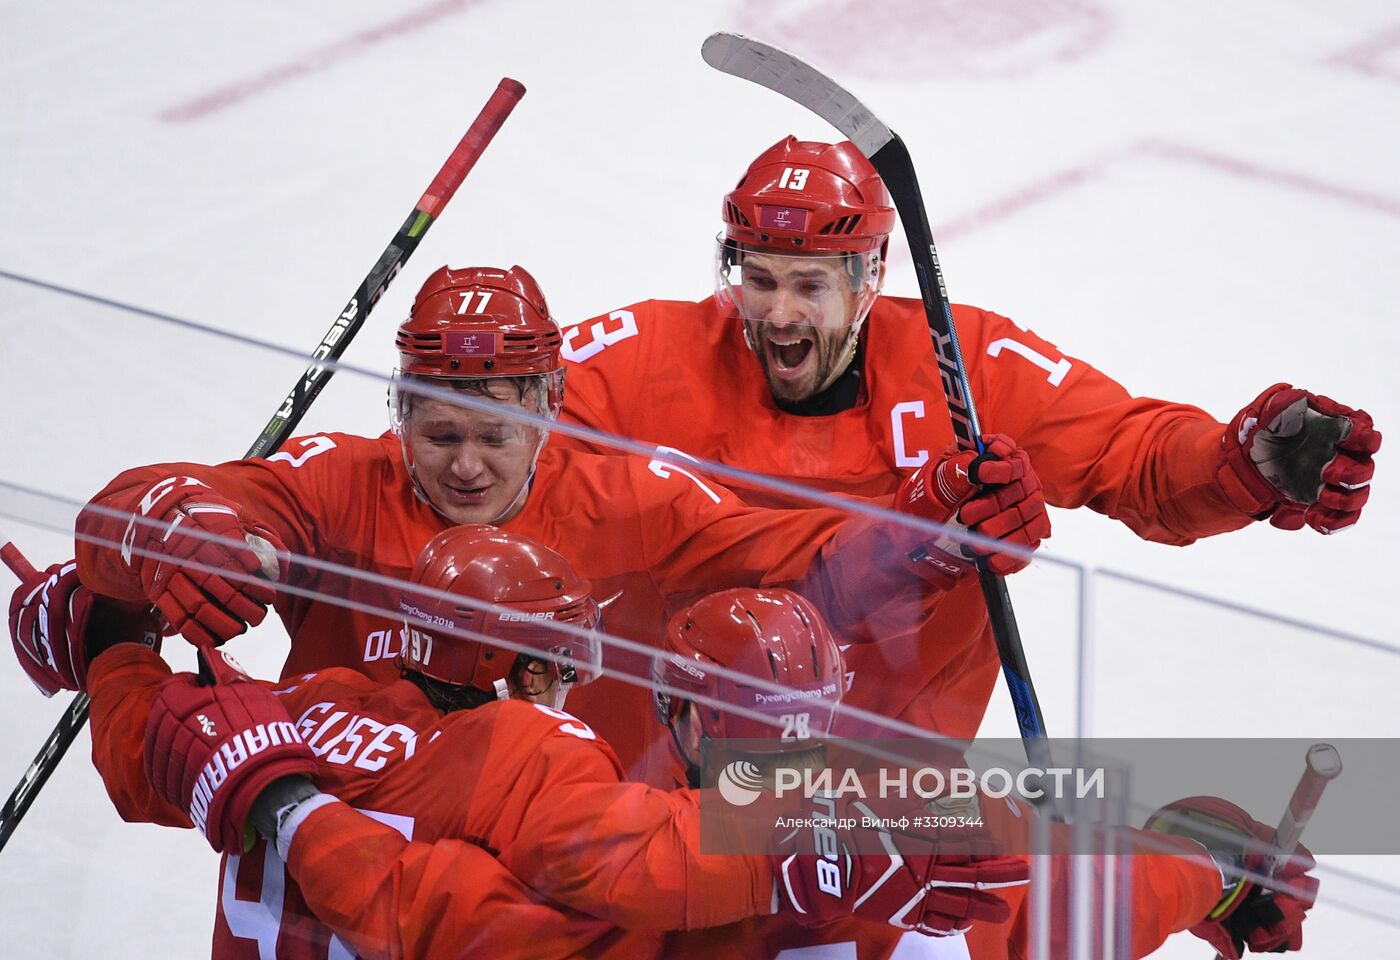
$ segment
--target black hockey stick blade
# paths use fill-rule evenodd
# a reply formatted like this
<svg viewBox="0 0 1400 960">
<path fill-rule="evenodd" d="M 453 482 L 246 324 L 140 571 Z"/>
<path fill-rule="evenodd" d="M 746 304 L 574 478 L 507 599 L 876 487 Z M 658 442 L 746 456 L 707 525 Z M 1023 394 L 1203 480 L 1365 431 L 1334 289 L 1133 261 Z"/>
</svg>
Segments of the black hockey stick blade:
<svg viewBox="0 0 1400 960">
<path fill-rule="evenodd" d="M 808 109 L 842 132 L 866 157 L 870 157 L 894 137 L 892 131 L 857 98 L 826 76 L 793 55 L 763 42 L 737 34 L 720 32 L 709 36 L 702 45 L 702 56 L 709 65 L 720 71 L 757 84 L 785 96 Z"/>
<path fill-rule="evenodd" d="M 715 33 L 702 44 L 702 58 L 715 69 L 772 90 L 811 110 L 842 133 L 869 159 L 889 189 L 905 231 L 917 274 L 954 433 L 961 448 L 982 451 L 981 431 L 942 274 L 912 160 L 902 140 L 861 101 L 830 78 L 793 55 L 761 41 L 730 33 Z M 1036 766 L 1047 768 L 1050 764 L 1044 723 L 1005 583 L 982 562 L 978 564 L 979 578 L 1027 757 Z"/>
<path fill-rule="evenodd" d="M 249 449 L 244 459 L 270 455 L 288 438 L 334 372 L 316 361 L 340 358 L 372 310 L 526 91 L 517 80 L 503 78 L 467 131 L 445 161 L 414 208 L 335 320 L 313 353 L 313 360 Z M 90 707 L 88 696 L 77 694 L 0 811 L 0 851 L 3 847 L 88 719 Z"/>
</svg>

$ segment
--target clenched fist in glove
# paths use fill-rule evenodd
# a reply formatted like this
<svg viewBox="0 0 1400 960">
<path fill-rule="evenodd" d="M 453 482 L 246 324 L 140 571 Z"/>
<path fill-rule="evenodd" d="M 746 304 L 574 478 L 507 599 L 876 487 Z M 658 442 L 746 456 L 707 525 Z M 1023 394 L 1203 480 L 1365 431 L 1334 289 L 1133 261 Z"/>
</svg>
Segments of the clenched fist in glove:
<svg viewBox="0 0 1400 960">
<path fill-rule="evenodd" d="M 303 742 L 279 698 L 268 689 L 242 676 L 224 662 L 222 652 L 208 651 L 207 660 L 217 682 L 206 686 L 192 673 L 175 674 L 159 687 L 147 721 L 144 755 L 146 774 L 155 791 L 168 801 L 186 811 L 217 852 L 243 853 L 245 831 L 253 804 L 268 786 L 285 776 L 311 776 L 315 769 L 314 754 Z"/>
<path fill-rule="evenodd" d="M 1192 838 L 1203 844 L 1222 871 L 1224 885 L 1222 899 L 1205 919 L 1189 928 L 1191 933 L 1209 942 L 1226 960 L 1239 960 L 1246 946 L 1255 953 L 1301 950 L 1302 924 L 1317 895 L 1318 879 L 1307 875 L 1315 864 L 1309 852 L 1301 845 L 1273 876 L 1280 890 L 1269 890 L 1240 875 L 1241 868 L 1259 874 L 1267 853 L 1254 848 L 1272 843 L 1275 830 L 1257 821 L 1237 805 L 1216 797 L 1190 797 L 1165 806 L 1150 817 L 1145 829 Z M 1258 842 L 1247 848 L 1248 840 Z"/>
<path fill-rule="evenodd" d="M 932 936 L 944 936 L 964 932 L 975 922 L 1001 923 L 1010 917 L 1010 906 L 993 891 L 1028 883 L 1029 865 L 1025 858 L 1002 855 L 999 843 L 982 827 L 921 828 L 913 825 L 913 817 L 927 813 L 921 805 L 858 800 L 848 801 L 817 797 L 813 801 L 813 826 L 802 826 L 787 835 L 775 837 L 774 872 L 782 906 L 803 926 L 814 927 L 851 915 Z M 894 820 L 910 826 L 888 826 Z M 861 826 L 867 820 L 879 826 Z"/>
<path fill-rule="evenodd" d="M 1374 429 L 1370 415 L 1281 382 L 1269 388 L 1232 420 L 1223 437 L 1223 452 L 1216 476 L 1228 497 L 1239 507 L 1256 516 L 1271 510 L 1270 522 L 1277 527 L 1294 531 L 1306 525 L 1326 535 L 1355 524 L 1369 495 L 1369 486 L 1374 470 L 1373 456 L 1381 445 L 1381 434 Z"/>
<path fill-rule="evenodd" d="M 139 514 L 132 517 L 122 541 L 122 560 L 139 575 L 144 593 L 159 609 L 173 629 L 198 646 L 219 645 L 262 621 L 277 592 L 272 582 L 280 578 L 280 563 L 274 554 L 287 552 L 276 532 L 244 518 L 240 506 L 192 477 L 168 477 L 153 485 L 140 500 Z"/>
<path fill-rule="evenodd" d="M 50 697 L 60 690 L 86 691 L 87 669 L 92 657 L 118 642 L 136 642 L 159 651 L 161 626 L 158 618 L 149 609 L 131 610 L 118 602 L 95 596 L 79 581 L 74 560 L 63 564 L 54 564 L 39 573 L 31 569 L 11 596 L 9 607 L 9 629 L 19 664 L 44 695 Z"/>
<path fill-rule="evenodd" d="M 957 525 L 985 537 L 1034 551 L 1051 533 L 1041 482 L 1030 464 L 1029 456 L 1008 437 L 998 434 L 984 438 L 986 453 L 950 448 L 939 460 L 929 462 L 904 480 L 895 496 L 895 509 L 946 525 Z M 1029 562 L 1023 557 L 997 552 L 985 546 L 961 543 L 948 536 L 922 545 L 908 557 L 923 578 L 939 586 L 948 587 L 975 569 L 975 558 L 985 556 L 992 571 L 1003 576 L 1024 568 Z"/>
</svg>

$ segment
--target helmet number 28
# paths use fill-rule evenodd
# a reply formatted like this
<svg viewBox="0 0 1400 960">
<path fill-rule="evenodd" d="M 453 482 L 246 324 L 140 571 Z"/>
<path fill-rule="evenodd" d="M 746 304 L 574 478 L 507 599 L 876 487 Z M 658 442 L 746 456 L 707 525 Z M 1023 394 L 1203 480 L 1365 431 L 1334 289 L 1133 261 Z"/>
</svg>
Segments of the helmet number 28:
<svg viewBox="0 0 1400 960">
<path fill-rule="evenodd" d="M 782 714 L 779 718 L 782 725 L 781 740 L 786 741 L 803 741 L 811 738 L 810 721 L 810 714 L 806 712 L 792 714 Z"/>
</svg>

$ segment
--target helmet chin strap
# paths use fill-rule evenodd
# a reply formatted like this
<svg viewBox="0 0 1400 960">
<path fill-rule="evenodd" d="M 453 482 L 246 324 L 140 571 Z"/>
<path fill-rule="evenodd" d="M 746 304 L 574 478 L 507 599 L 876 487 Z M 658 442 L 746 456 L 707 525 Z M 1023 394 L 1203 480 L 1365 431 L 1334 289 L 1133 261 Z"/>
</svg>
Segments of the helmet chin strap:
<svg viewBox="0 0 1400 960">
<path fill-rule="evenodd" d="M 667 725 L 671 735 L 676 756 L 680 759 L 683 766 L 688 788 L 697 789 L 701 788 L 702 768 L 698 763 L 690 757 L 681 743 L 676 724 L 668 723 Z"/>
<path fill-rule="evenodd" d="M 861 317 L 849 326 L 847 335 L 840 349 L 841 359 L 824 380 L 812 392 L 815 396 L 830 387 L 848 368 L 856 355 L 859 338 L 870 309 L 866 308 Z M 745 342 L 751 351 L 758 354 L 748 323 L 744 322 L 742 326 Z"/>
<path fill-rule="evenodd" d="M 848 326 L 848 334 L 841 348 L 841 359 L 812 394 L 818 394 L 830 387 L 848 368 L 855 357 L 859 336 L 883 285 L 883 247 L 880 252 L 869 254 L 860 270 L 852 269 L 852 283 L 868 283 L 871 289 L 865 304 L 860 310 L 860 315 Z M 757 356 L 758 349 L 750 329 L 749 321 L 739 308 L 745 344 Z M 735 295 L 732 287 L 725 281 L 725 290 L 731 302 L 737 307 L 740 301 Z M 868 274 L 862 282 L 862 274 Z"/>
<path fill-rule="evenodd" d="M 870 255 L 863 265 L 864 271 L 868 275 L 863 282 L 869 285 L 870 291 L 859 314 L 850 325 L 847 337 L 841 348 L 843 356 L 825 380 L 813 393 L 820 393 L 832 385 L 849 367 L 855 356 L 860 334 L 883 284 L 882 261 L 883 252 Z"/>
<path fill-rule="evenodd" d="M 556 710 L 562 710 L 566 702 L 568 691 L 567 686 L 556 676 L 555 680 L 548 689 L 539 694 L 527 694 L 522 691 L 517 695 L 511 689 L 509 682 L 505 679 L 498 679 L 494 681 L 494 692 L 498 700 L 520 699 Z"/>
<path fill-rule="evenodd" d="M 511 517 L 526 500 L 530 491 L 536 468 L 535 462 L 538 457 L 543 440 L 537 447 L 528 473 L 515 497 L 499 514 L 487 522 L 490 525 L 496 525 Z"/>
<path fill-rule="evenodd" d="M 854 359 L 860 333 L 866 317 L 862 318 L 850 326 L 848 335 L 841 348 L 842 358 L 838 363 L 834 364 L 831 372 L 819 386 L 812 393 L 818 394 L 830 387 L 848 368 Z"/>
<path fill-rule="evenodd" d="M 497 525 L 512 516 L 528 496 L 537 467 L 537 462 L 549 434 L 548 430 L 543 430 L 532 455 L 530 469 L 515 497 L 496 517 L 484 522 L 489 525 Z M 394 423 L 394 430 L 399 436 L 404 463 L 416 496 L 442 518 L 455 526 L 458 522 L 446 515 L 432 500 L 427 494 L 417 476 L 409 443 L 400 423 Z"/>
<path fill-rule="evenodd" d="M 415 494 L 419 499 L 450 524 L 457 525 L 456 521 L 446 515 L 431 499 L 418 479 L 411 448 L 405 430 L 409 415 L 399 413 L 400 407 L 391 383 L 391 428 L 400 440 L 401 454 Z M 502 522 L 518 510 L 528 496 L 537 467 L 538 459 L 549 436 L 549 430 L 543 429 L 532 453 L 529 471 L 515 497 L 499 514 L 485 523 L 493 526 Z M 556 401 L 551 399 L 547 382 L 541 379 L 542 397 L 541 403 L 545 409 L 544 415 L 552 421 L 557 419 L 562 411 L 562 378 L 559 382 L 559 395 Z"/>
</svg>

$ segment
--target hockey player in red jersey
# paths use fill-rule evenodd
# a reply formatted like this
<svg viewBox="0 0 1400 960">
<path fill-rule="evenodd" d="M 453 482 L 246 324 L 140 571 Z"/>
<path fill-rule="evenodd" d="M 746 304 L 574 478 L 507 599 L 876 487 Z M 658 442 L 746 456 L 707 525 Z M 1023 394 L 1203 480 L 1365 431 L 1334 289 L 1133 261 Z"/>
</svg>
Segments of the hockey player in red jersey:
<svg viewBox="0 0 1400 960">
<path fill-rule="evenodd" d="M 1218 830 L 1204 839 L 1155 814 L 1161 834 L 1186 833 L 1187 840 L 1134 832 L 1119 839 L 1125 851 L 1130 840 L 1136 852 L 1119 860 L 1121 869 L 1131 870 L 1131 957 L 1144 957 L 1159 947 L 1170 934 L 1189 929 L 1235 960 L 1247 940 L 1253 949 L 1300 948 L 1302 923 L 1318 883 L 1304 874 L 1312 865 L 1307 855 L 1290 861 L 1278 880 L 1302 895 L 1274 894 L 1240 876 L 1240 867 L 1258 872 L 1262 855 L 1245 856 L 1235 836 L 1270 843 L 1273 831 L 1230 803 L 1214 798 L 1193 798 L 1167 808 L 1192 817 L 1210 816 Z M 761 609 L 717 595 L 702 600 L 673 622 L 664 646 L 669 656 L 656 662 L 654 689 L 659 717 L 670 731 L 678 762 L 678 784 L 694 788 L 715 786 L 703 781 L 699 759 L 712 743 L 737 739 L 750 743 L 773 733 L 746 716 L 760 699 L 753 690 L 732 684 L 713 668 L 749 670 L 771 645 L 760 625 Z M 801 948 L 827 948 L 821 955 L 881 960 L 897 955 L 901 935 L 852 918 L 814 926 L 785 914 L 746 920 L 730 926 L 668 934 L 664 954 L 673 960 L 743 960 L 803 955 Z M 1017 885 L 999 891 L 1014 910 L 1005 921 L 976 923 L 942 932 L 966 935 L 966 954 L 973 960 L 1025 960 L 1032 955 L 1031 886 Z M 1062 853 L 1048 858 L 1047 883 L 1050 900 L 1048 941 L 1052 957 L 1070 956 L 1067 892 L 1072 888 L 1067 825 L 1051 824 L 1052 848 Z M 977 808 L 989 833 L 1007 850 L 1031 851 L 1031 831 L 1037 812 L 1022 800 L 983 798 Z M 775 678 L 800 687 L 787 672 L 798 658 L 778 656 L 774 669 Z M 775 740 L 773 759 L 792 764 L 789 745 Z M 731 624 L 752 615 L 756 630 L 736 631 Z M 831 724 L 828 714 L 817 713 L 823 732 Z M 853 952 L 833 953 L 843 944 Z"/>
<path fill-rule="evenodd" d="M 333 665 L 351 666 L 372 677 L 389 677 L 404 638 L 393 611 L 396 588 L 429 538 L 456 523 L 492 523 L 560 550 L 608 598 L 613 633 L 652 646 L 669 612 L 704 592 L 724 587 L 799 584 L 847 640 L 873 641 L 887 632 L 875 616 L 908 621 L 900 596 L 921 612 L 925 592 L 941 590 L 968 561 L 930 543 L 916 563 L 905 549 L 888 549 L 889 526 L 847 519 L 836 510 L 776 510 L 747 505 L 718 485 L 663 459 L 588 455 L 545 442 L 564 395 L 560 335 L 534 279 L 518 268 L 439 269 L 425 282 L 397 336 L 400 364 L 393 400 L 394 430 L 376 439 L 332 433 L 296 439 L 272 457 L 208 466 L 181 462 L 134 468 L 115 478 L 80 515 L 77 526 L 79 576 L 95 592 L 122 601 L 155 603 L 171 626 L 196 642 L 222 642 L 260 620 L 273 600 L 293 642 L 282 674 L 289 677 Z M 976 512 L 986 525 L 1048 530 L 1042 495 L 1023 455 L 1007 442 L 1002 461 L 986 464 L 974 485 L 957 455 L 930 461 L 896 507 L 935 521 Z M 658 740 L 644 689 L 606 679 L 579 692 L 573 707 L 614 746 L 632 778 L 662 785 L 669 783 L 668 747 Z M 281 552 L 280 589 L 255 575 L 261 559 L 245 537 Z M 616 651 L 612 671 L 646 678 L 649 661 Z M 923 485 L 941 468 L 948 482 Z"/>
<path fill-rule="evenodd" d="M 919 469 L 953 441 L 921 301 L 880 295 L 895 210 L 879 175 L 853 145 L 800 142 L 789 136 L 758 156 L 723 202 L 724 231 L 718 241 L 716 295 L 699 303 L 647 300 L 565 328 L 563 354 L 570 364 L 565 420 L 836 493 L 876 497 L 895 492 L 902 472 Z M 1194 406 L 1132 396 L 1111 378 L 1006 318 L 970 306 L 951 308 L 983 429 L 1011 437 L 1027 453 L 1050 504 L 1091 508 L 1123 522 L 1143 538 L 1180 545 L 1267 517 L 1276 527 L 1331 532 L 1355 523 L 1365 502 L 1380 437 L 1366 413 L 1284 384 L 1268 388 L 1225 426 Z M 855 679 L 849 702 L 952 736 L 975 736 L 996 676 L 998 662 L 976 576 L 964 576 L 924 629 L 845 652 Z M 772 502 L 772 493 L 748 487 L 735 489 L 750 503 Z M 1015 529 L 986 531 L 1017 545 L 1036 540 Z"/>
<path fill-rule="evenodd" d="M 426 547 L 399 604 L 410 638 L 401 662 L 405 680 L 384 684 L 340 668 L 305 676 L 274 691 L 233 673 L 214 651 L 205 649 L 215 685 L 187 674 L 174 677 L 156 654 L 126 643 L 87 666 L 87 622 L 80 617 L 61 626 L 66 649 L 79 650 L 71 668 L 50 675 L 56 686 L 88 686 L 94 705 L 94 757 L 116 806 L 126 819 L 197 825 L 225 859 L 213 955 L 236 958 L 275 946 L 278 957 L 333 956 L 330 932 L 307 911 L 339 919 L 357 947 L 373 954 L 457 955 L 502 924 L 464 914 L 443 926 L 437 912 L 451 892 L 447 877 L 469 877 L 462 903 L 498 900 L 534 907 L 541 894 L 570 916 L 559 928 L 579 940 L 564 949 L 553 930 L 541 931 L 539 950 L 515 955 L 566 955 L 572 950 L 624 957 L 650 956 L 656 938 L 627 932 L 711 925 L 774 912 L 816 912 L 806 871 L 813 866 L 798 842 L 786 856 L 699 856 L 698 796 L 624 783 L 614 754 L 585 724 L 559 709 L 567 692 L 590 681 L 598 663 L 598 609 L 588 587 L 558 554 L 493 527 L 467 524 L 442 533 Z M 1010 916 L 996 891 L 1026 882 L 1025 863 L 996 853 L 932 852 L 900 842 L 901 857 L 872 857 L 845 895 L 822 908 L 882 919 L 898 914 L 909 927 L 933 931 Z M 785 590 L 734 590 L 708 598 L 710 608 L 760 610 L 767 643 L 745 661 L 778 672 L 777 656 L 797 661 L 780 675 L 811 710 L 802 732 L 825 733 L 816 707 L 838 703 L 843 675 L 835 642 L 811 603 Z M 41 624 L 26 611 L 92 604 L 70 567 L 16 593 L 15 644 Z M 481 845 L 534 890 L 521 892 L 493 868 L 476 877 L 480 856 L 449 867 L 466 840 Z M 306 879 L 305 902 L 272 849 L 244 855 L 243 836 L 249 822 L 282 845 L 293 880 Z M 385 844 L 381 822 L 407 836 L 451 842 L 402 857 Z M 304 777 L 312 775 L 341 801 L 320 793 Z M 945 873 L 959 881 L 935 896 Z M 791 706 L 761 706 L 775 718 Z M 756 629 L 745 619 L 737 625 L 751 639 Z M 375 812 L 365 818 L 340 801 Z M 438 945 L 421 953 L 406 944 Z"/>
<path fill-rule="evenodd" d="M 320 783 L 378 812 L 366 818 L 298 779 L 269 780 L 305 769 L 268 751 L 223 782 L 219 801 L 204 806 L 206 831 L 215 847 L 235 844 L 242 821 L 250 819 L 280 852 L 230 858 L 224 871 L 214 955 L 236 957 L 255 940 L 283 956 L 321 956 L 330 936 L 307 909 L 369 956 L 455 956 L 465 945 L 533 957 L 589 955 L 692 957 L 774 957 L 787 948 L 850 945 L 860 960 L 889 957 L 902 931 L 880 923 L 891 902 L 907 912 L 907 895 L 870 901 L 858 918 L 819 923 L 792 911 L 656 939 L 620 933 L 538 895 L 477 846 L 441 832 L 459 821 L 458 810 L 498 810 L 490 795 L 532 782 L 530 735 L 496 746 L 451 796 L 452 813 L 440 806 L 442 753 L 481 751 L 479 724 L 463 737 L 444 715 L 475 702 L 485 714 L 503 692 L 559 704 L 563 689 L 588 679 L 594 640 L 587 632 L 540 629 L 545 623 L 589 624 L 595 610 L 561 558 L 488 528 L 464 528 L 439 536 L 414 575 L 421 586 L 455 588 L 456 604 L 425 591 L 409 593 L 403 606 L 412 638 L 404 660 L 417 691 L 404 684 L 376 685 L 340 669 L 309 677 L 269 698 L 246 680 L 202 688 L 190 677 L 170 681 L 168 668 L 134 644 L 89 661 L 123 639 L 150 644 L 154 623 L 147 614 L 116 611 L 81 587 L 71 565 L 56 565 L 17 588 L 10 604 L 10 631 L 20 663 L 43 690 L 82 689 L 94 677 L 94 757 L 125 817 L 182 825 L 193 776 L 214 744 L 191 750 L 192 714 L 204 725 L 292 723 L 282 703 L 302 712 L 300 725 L 319 760 Z M 678 780 L 696 787 L 705 743 L 734 738 L 769 738 L 772 758 L 789 764 L 829 729 L 845 675 L 833 640 L 811 604 L 785 591 L 730 590 L 703 599 L 674 617 L 653 676 L 657 715 L 672 734 Z M 1306 855 L 1288 862 L 1278 879 L 1300 893 L 1269 892 L 1235 876 L 1241 867 L 1258 872 L 1260 860 L 1229 835 L 1268 841 L 1272 832 L 1223 800 L 1192 798 L 1154 816 L 1159 829 L 1191 838 L 1164 842 L 1174 856 L 1143 854 L 1120 860 L 1132 870 L 1132 956 L 1144 956 L 1173 931 L 1188 927 L 1233 959 L 1243 950 L 1297 949 L 1315 889 Z M 985 899 L 977 923 L 925 914 L 927 932 L 964 931 L 973 958 L 1026 957 L 1031 930 L 1026 890 L 1005 858 L 989 857 L 977 865 L 1016 911 L 1010 916 Z M 544 838 L 555 880 L 577 859 L 606 878 L 613 863 L 631 864 L 639 842 L 650 851 L 646 864 L 663 868 L 673 847 L 646 834 L 646 809 L 630 806 L 607 813 L 628 829 L 616 834 L 604 820 L 577 838 L 555 829 Z M 1021 803 L 983 799 L 982 812 L 993 835 L 1026 850 L 1033 812 Z M 618 911 L 644 919 L 665 912 L 672 886 L 650 887 L 655 871 L 605 887 L 613 895 L 641 900 Z M 1053 857 L 1050 870 L 1052 956 L 1065 953 L 1069 858 Z M 592 751 L 583 725 L 546 706 L 571 738 L 538 751 L 552 757 Z M 1162 815 L 1170 811 L 1215 825 L 1214 864 L 1202 855 L 1199 830 L 1180 830 Z M 505 849 L 513 858 L 530 845 L 528 815 Z M 502 824 L 476 821 L 464 827 L 498 843 Z M 295 882 L 280 893 L 281 914 L 267 892 L 283 882 L 283 858 Z M 422 756 L 406 789 L 404 760 Z M 463 633 L 510 644 L 509 649 L 462 638 Z M 549 654 L 547 659 L 515 655 L 521 646 Z M 777 876 L 788 877 L 796 858 L 783 858 Z M 147 722 L 158 687 L 161 718 Z M 576 785 L 550 799 L 579 799 Z M 521 927 L 542 932 L 522 946 Z M 787 697 L 773 698 L 769 681 L 780 683 Z M 725 872 L 718 868 L 703 875 L 719 883 Z M 963 870 L 946 860 L 933 870 Z M 677 816 L 661 806 L 652 817 Z M 490 739 L 503 736 L 499 718 Z"/>
</svg>

